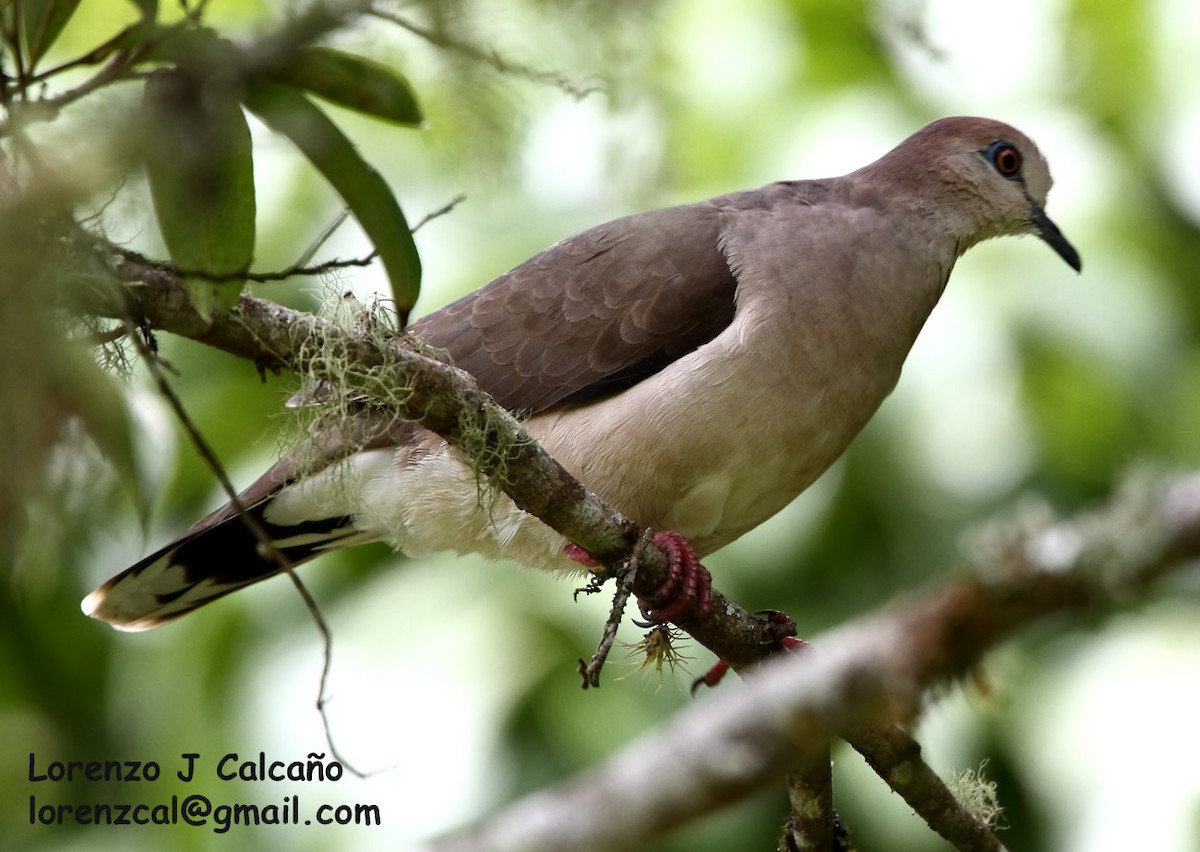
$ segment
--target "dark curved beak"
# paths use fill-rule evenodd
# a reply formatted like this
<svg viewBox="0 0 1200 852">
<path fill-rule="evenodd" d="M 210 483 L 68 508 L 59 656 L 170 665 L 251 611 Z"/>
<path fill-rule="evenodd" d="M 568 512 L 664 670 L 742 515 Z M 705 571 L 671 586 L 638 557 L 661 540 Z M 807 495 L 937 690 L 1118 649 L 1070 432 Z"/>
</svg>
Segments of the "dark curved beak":
<svg viewBox="0 0 1200 852">
<path fill-rule="evenodd" d="M 1076 249 L 1072 246 L 1059 229 L 1049 218 L 1039 205 L 1030 199 L 1030 216 L 1029 220 L 1034 227 L 1037 235 L 1053 249 L 1067 263 L 1077 272 L 1081 272 L 1082 260 Z"/>
</svg>

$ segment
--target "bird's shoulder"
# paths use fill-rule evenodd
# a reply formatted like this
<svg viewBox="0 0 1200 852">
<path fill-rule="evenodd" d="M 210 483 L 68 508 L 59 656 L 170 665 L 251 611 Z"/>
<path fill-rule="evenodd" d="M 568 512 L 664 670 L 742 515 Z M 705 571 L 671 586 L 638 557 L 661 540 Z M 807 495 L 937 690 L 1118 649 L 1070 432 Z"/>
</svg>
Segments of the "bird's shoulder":
<svg viewBox="0 0 1200 852">
<path fill-rule="evenodd" d="M 444 350 L 506 408 L 533 413 L 561 402 L 579 402 L 617 392 L 643 379 L 717 336 L 733 319 L 737 284 L 720 247 L 723 206 L 717 200 L 651 211 L 614 220 L 562 240 L 474 292 L 417 321 L 409 330 L 423 341 Z"/>
</svg>

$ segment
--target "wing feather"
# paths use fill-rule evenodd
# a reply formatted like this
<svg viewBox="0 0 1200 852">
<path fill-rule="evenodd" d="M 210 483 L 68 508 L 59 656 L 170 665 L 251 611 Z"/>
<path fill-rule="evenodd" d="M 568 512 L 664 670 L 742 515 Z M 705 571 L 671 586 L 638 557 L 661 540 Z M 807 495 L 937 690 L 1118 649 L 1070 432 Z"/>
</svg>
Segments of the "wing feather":
<svg viewBox="0 0 1200 852">
<path fill-rule="evenodd" d="M 469 372 L 507 409 L 532 414 L 562 402 L 574 402 L 610 394 L 631 386 L 716 337 L 734 318 L 736 281 L 720 249 L 721 206 L 708 202 L 644 213 L 607 223 L 562 241 L 475 292 L 417 321 L 410 330 L 433 346 L 447 350 L 457 365 Z"/>
</svg>

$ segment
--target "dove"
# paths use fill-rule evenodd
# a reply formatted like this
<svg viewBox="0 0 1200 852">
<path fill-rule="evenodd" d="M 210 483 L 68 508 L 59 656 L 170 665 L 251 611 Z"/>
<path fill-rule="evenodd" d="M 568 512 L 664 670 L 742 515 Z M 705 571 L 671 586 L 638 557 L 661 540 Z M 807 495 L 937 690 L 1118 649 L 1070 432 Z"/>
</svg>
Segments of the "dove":
<svg viewBox="0 0 1200 852">
<path fill-rule="evenodd" d="M 807 488 L 840 457 L 896 385 L 906 358 L 962 254 L 982 240 L 1011 235 L 1037 236 L 1078 272 L 1081 257 L 1044 211 L 1052 180 L 1046 162 L 1030 138 L 1005 123 L 977 117 L 946 117 L 929 123 L 871 164 L 840 177 L 789 181 L 620 218 L 564 239 L 488 284 L 410 325 L 411 335 L 443 351 L 501 405 L 523 418 L 527 430 L 558 462 L 614 508 L 649 529 L 677 571 L 703 578 L 675 584 L 701 596 L 708 577 L 698 560 L 765 522 Z M 536 569 L 578 572 L 587 555 L 505 497 L 481 506 L 475 473 L 440 436 L 376 407 L 362 406 L 356 415 L 315 434 L 243 491 L 239 499 L 293 565 L 332 549 L 381 540 L 413 556 L 448 550 L 507 560 Z M 281 570 L 228 504 L 85 597 L 83 612 L 125 630 L 149 629 Z M 674 603 L 651 602 L 659 621 L 679 611 Z"/>
</svg>

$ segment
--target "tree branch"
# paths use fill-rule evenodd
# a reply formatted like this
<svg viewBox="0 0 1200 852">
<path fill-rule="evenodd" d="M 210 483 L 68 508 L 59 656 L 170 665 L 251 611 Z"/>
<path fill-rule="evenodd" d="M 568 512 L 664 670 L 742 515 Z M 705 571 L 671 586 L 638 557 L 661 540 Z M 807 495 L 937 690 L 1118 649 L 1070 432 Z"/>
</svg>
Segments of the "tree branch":
<svg viewBox="0 0 1200 852">
<path fill-rule="evenodd" d="M 399 415 L 422 424 L 479 462 L 481 472 L 518 504 L 591 554 L 604 568 L 594 572 L 600 581 L 613 577 L 636 552 L 638 569 L 632 588 L 639 595 L 653 594 L 666 579 L 667 564 L 662 551 L 642 540 L 644 531 L 590 493 L 531 439 L 518 422 L 480 390 L 469 375 L 427 355 L 403 334 L 386 343 L 342 328 L 331 321 L 244 295 L 224 319 L 209 324 L 194 311 L 178 273 L 168 265 L 153 263 L 82 234 L 107 261 L 119 285 L 110 289 L 92 289 L 74 294 L 74 309 L 99 316 L 131 317 L 151 327 L 179 334 L 254 362 L 261 369 L 289 369 L 319 378 L 327 378 L 375 399 L 386 399 Z M 708 613 L 682 615 L 676 623 L 735 670 L 746 670 L 779 650 L 780 626 L 759 619 L 715 590 Z M 890 772 L 885 778 L 935 829 L 946 836 L 974 830 L 971 826 L 940 826 L 955 798 L 926 766 L 921 772 Z M 887 727 L 840 732 L 881 771 L 898 768 L 889 763 L 889 755 L 905 755 L 905 761 L 920 761 L 918 745 L 899 729 Z M 465 436 L 482 435 L 482 444 L 470 446 Z M 404 399 L 396 399 L 396 388 L 406 388 Z M 499 445 L 510 449 L 505 453 L 488 452 Z M 909 779 L 925 779 L 908 789 Z"/>
<path fill-rule="evenodd" d="M 157 264 L 100 243 L 97 251 L 108 258 L 119 287 L 78 293 L 75 308 L 99 316 L 133 316 L 138 322 L 199 341 L 256 363 L 260 369 L 291 369 L 307 375 L 333 379 L 372 398 L 388 400 L 400 416 L 419 422 L 481 462 L 479 469 L 520 506 L 587 551 L 606 568 L 595 572 L 600 580 L 615 576 L 635 552 L 638 568 L 632 590 L 639 595 L 653 594 L 666 579 L 666 559 L 659 549 L 642 541 L 644 531 L 587 490 L 534 442 L 516 420 L 484 394 L 469 375 L 423 353 L 404 335 L 385 343 L 348 331 L 330 321 L 259 299 L 243 296 L 224 320 L 209 324 L 194 311 L 178 273 L 168 265 Z M 678 626 L 738 671 L 755 665 L 779 649 L 780 627 L 761 620 L 714 589 L 709 613 L 679 617 Z M 893 772 L 889 782 L 927 821 L 942 818 L 953 797 L 927 767 L 920 777 L 932 778 L 940 789 L 933 808 L 927 787 L 905 788 L 907 775 Z M 897 728 L 844 733 L 859 750 L 875 755 L 875 749 L 853 739 L 869 733 L 871 741 L 887 743 L 873 765 L 888 767 L 887 755 L 902 754 L 919 761 L 919 746 Z M 465 446 L 465 435 L 484 434 L 484 447 Z M 498 446 L 512 448 L 503 458 L 485 450 Z M 964 830 L 954 826 L 939 828 L 945 836 Z M 403 400 L 396 400 L 395 388 L 410 389 Z"/>
<path fill-rule="evenodd" d="M 1100 510 L 1013 541 L 981 567 L 978 576 L 952 580 L 926 594 L 815 638 L 806 653 L 784 655 L 755 671 L 746 690 L 710 695 L 629 745 L 605 763 L 557 786 L 522 799 L 480 824 L 428 844 L 429 852 L 547 848 L 566 850 L 626 848 L 780 780 L 792 767 L 817 761 L 828 733 L 871 730 L 874 726 L 912 723 L 925 689 L 962 674 L 990 648 L 1032 622 L 1060 613 L 1080 613 L 1121 603 L 1166 572 L 1200 556 L 1200 474 L 1122 493 Z M 1004 848 L 979 818 L 954 801 L 941 821 L 944 836 L 960 850 L 1000 850 Z M 887 765 L 922 771 L 913 753 L 887 755 Z M 887 752 L 889 741 L 867 743 Z"/>
<path fill-rule="evenodd" d="M 778 844 L 780 852 L 847 852 L 833 801 L 832 761 L 830 742 L 827 738 L 812 762 L 789 773 L 785 780 L 791 809 Z"/>
</svg>

